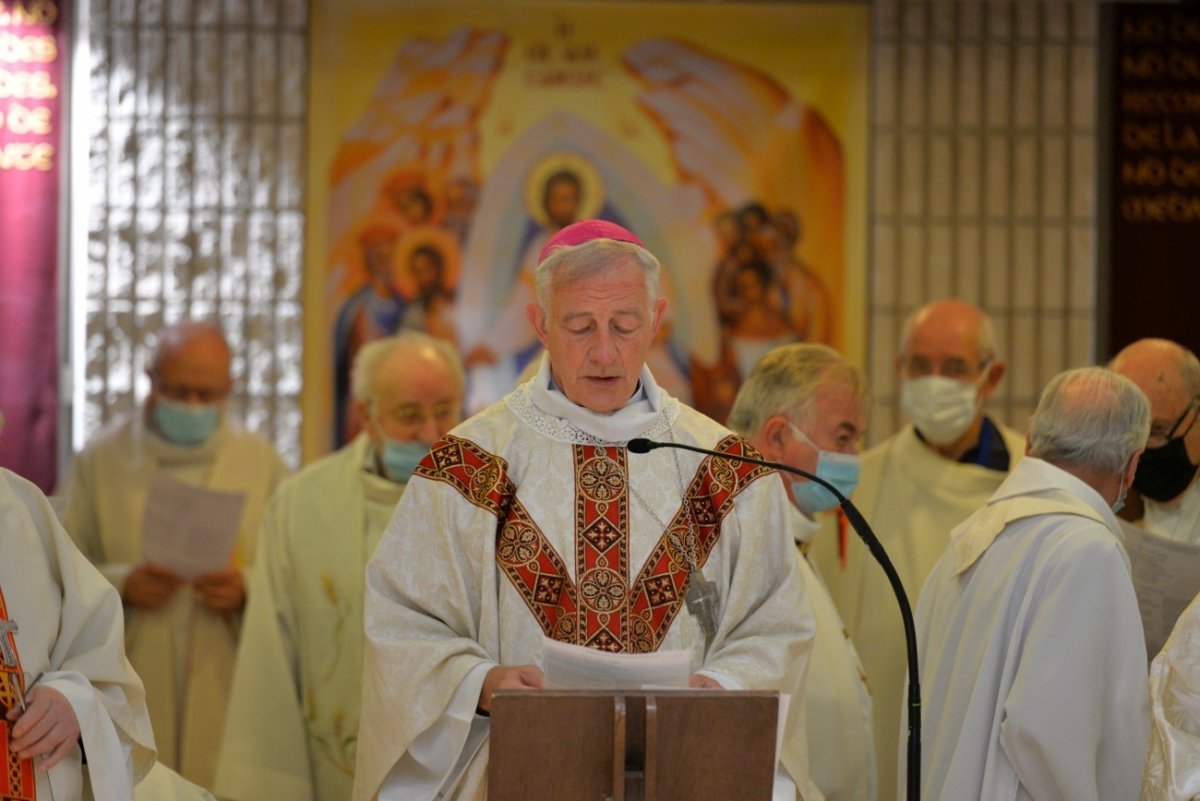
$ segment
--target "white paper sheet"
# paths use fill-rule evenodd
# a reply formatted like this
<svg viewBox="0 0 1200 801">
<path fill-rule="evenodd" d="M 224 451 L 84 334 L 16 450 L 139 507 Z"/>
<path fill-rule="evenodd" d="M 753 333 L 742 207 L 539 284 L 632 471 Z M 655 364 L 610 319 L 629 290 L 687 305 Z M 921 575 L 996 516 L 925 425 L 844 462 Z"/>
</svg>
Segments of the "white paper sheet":
<svg viewBox="0 0 1200 801">
<path fill-rule="evenodd" d="M 1132 577 L 1142 619 L 1148 656 L 1152 659 L 1161 650 L 1180 615 L 1200 591 L 1200 546 L 1167 539 L 1126 523 L 1122 522 L 1126 549 L 1130 558 Z"/>
<path fill-rule="evenodd" d="M 666 651 L 643 654 L 614 654 L 543 638 L 543 660 L 544 686 L 549 689 L 633 690 L 648 689 L 687 689 L 690 672 L 690 655 L 688 651 Z"/>
<path fill-rule="evenodd" d="M 227 567 L 237 538 L 245 498 L 244 494 L 221 492 L 186 484 L 161 473 L 155 473 L 150 478 L 143 524 L 143 559 L 148 562 L 168 567 L 188 580 Z"/>
</svg>

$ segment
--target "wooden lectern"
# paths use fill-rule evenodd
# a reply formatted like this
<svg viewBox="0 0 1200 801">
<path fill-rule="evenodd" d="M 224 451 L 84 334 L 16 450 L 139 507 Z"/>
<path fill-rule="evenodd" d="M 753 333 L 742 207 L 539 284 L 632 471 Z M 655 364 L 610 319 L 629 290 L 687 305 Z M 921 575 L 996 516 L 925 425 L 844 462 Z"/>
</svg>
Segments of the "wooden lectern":
<svg viewBox="0 0 1200 801">
<path fill-rule="evenodd" d="M 773 785 L 779 700 L 777 692 L 742 692 L 702 690 L 626 691 L 540 691 L 496 691 L 492 700 L 488 784 L 488 801 L 714 801 L 771 799 Z"/>
</svg>

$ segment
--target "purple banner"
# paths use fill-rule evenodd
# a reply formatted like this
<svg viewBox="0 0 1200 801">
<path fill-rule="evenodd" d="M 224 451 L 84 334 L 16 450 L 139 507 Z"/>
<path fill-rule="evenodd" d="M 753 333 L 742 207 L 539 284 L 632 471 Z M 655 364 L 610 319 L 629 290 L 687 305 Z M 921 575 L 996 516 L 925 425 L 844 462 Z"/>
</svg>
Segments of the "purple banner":
<svg viewBox="0 0 1200 801">
<path fill-rule="evenodd" d="M 63 4 L 56 0 L 0 0 L 0 408 L 6 420 L 0 440 L 0 464 L 30 479 L 47 492 L 54 486 L 56 475 L 58 400 L 58 330 L 57 251 L 62 129 L 62 82 L 67 46 Z"/>
</svg>

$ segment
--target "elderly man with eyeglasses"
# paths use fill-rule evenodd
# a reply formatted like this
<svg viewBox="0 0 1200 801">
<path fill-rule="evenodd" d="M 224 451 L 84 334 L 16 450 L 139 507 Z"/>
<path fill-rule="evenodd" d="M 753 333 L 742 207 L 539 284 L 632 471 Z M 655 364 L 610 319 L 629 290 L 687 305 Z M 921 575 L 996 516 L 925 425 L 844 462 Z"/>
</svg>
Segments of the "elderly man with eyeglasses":
<svg viewBox="0 0 1200 801">
<path fill-rule="evenodd" d="M 262 509 L 287 470 L 270 443 L 230 420 L 224 405 L 232 387 L 230 349 L 221 331 L 211 323 L 186 321 L 161 329 L 147 372 L 152 387 L 143 409 L 114 421 L 74 458 L 67 486 L 69 502 L 65 527 L 80 549 L 121 593 L 126 617 L 126 650 L 144 685 L 161 761 L 201 786 L 211 786 L 237 646 L 241 612 L 246 600 L 244 571 L 254 558 Z M 151 485 L 172 482 L 241 496 L 241 508 L 235 544 L 226 566 L 189 579 L 163 564 L 147 561 L 143 554 L 143 526 Z"/>
<path fill-rule="evenodd" d="M 1152 425 L 1146 448 L 1133 483 L 1133 489 L 1142 502 L 1143 514 L 1140 526 L 1151 532 L 1170 539 L 1194 544 L 1200 542 L 1200 494 L 1196 480 L 1200 458 L 1200 426 L 1196 425 L 1200 410 L 1200 362 L 1190 350 L 1165 339 L 1143 339 L 1127 346 L 1111 361 L 1110 368 L 1132 380 L 1147 396 L 1151 405 Z"/>
<path fill-rule="evenodd" d="M 994 393 L 1006 370 L 996 351 L 994 325 L 984 311 L 962 300 L 944 299 L 927 304 L 907 319 L 895 365 L 900 381 L 902 407 L 913 422 L 863 454 L 860 481 L 852 499 L 873 525 L 914 602 L 929 572 L 948 544 L 950 531 L 986 502 L 1024 452 L 1024 436 L 992 420 L 983 410 L 983 402 Z M 875 746 L 880 801 L 891 799 L 896 786 L 898 741 L 906 665 L 903 630 L 888 581 L 859 540 L 817 537 L 812 552 L 856 645 L 872 691 Z"/>
<path fill-rule="evenodd" d="M 282 484 L 268 505 L 253 575 L 242 646 L 239 652 L 215 789 L 219 798 L 235 801 L 266 799 L 349 799 L 353 785 L 363 672 L 363 604 L 366 566 L 417 466 L 435 443 L 460 421 L 466 374 L 451 344 L 420 332 L 410 331 L 366 344 L 355 356 L 350 385 L 362 432 L 345 447 L 308 466 Z"/>
</svg>

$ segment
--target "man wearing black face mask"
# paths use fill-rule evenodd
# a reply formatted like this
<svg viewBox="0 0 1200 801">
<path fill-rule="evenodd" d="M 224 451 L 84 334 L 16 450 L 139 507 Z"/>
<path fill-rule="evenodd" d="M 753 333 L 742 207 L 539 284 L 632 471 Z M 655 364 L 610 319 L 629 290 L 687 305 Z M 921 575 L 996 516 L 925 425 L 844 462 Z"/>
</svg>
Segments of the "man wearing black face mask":
<svg viewBox="0 0 1200 801">
<path fill-rule="evenodd" d="M 1173 342 L 1161 339 L 1142 339 L 1124 348 L 1110 363 L 1111 369 L 1131 379 L 1149 398 L 1152 415 L 1152 428 L 1132 486 L 1144 502 L 1144 515 L 1140 524 L 1142 528 L 1169 539 L 1195 544 L 1200 542 L 1200 487 L 1195 480 L 1200 459 L 1200 426 L 1196 423 L 1200 412 L 1200 362 L 1193 353 Z"/>
</svg>

